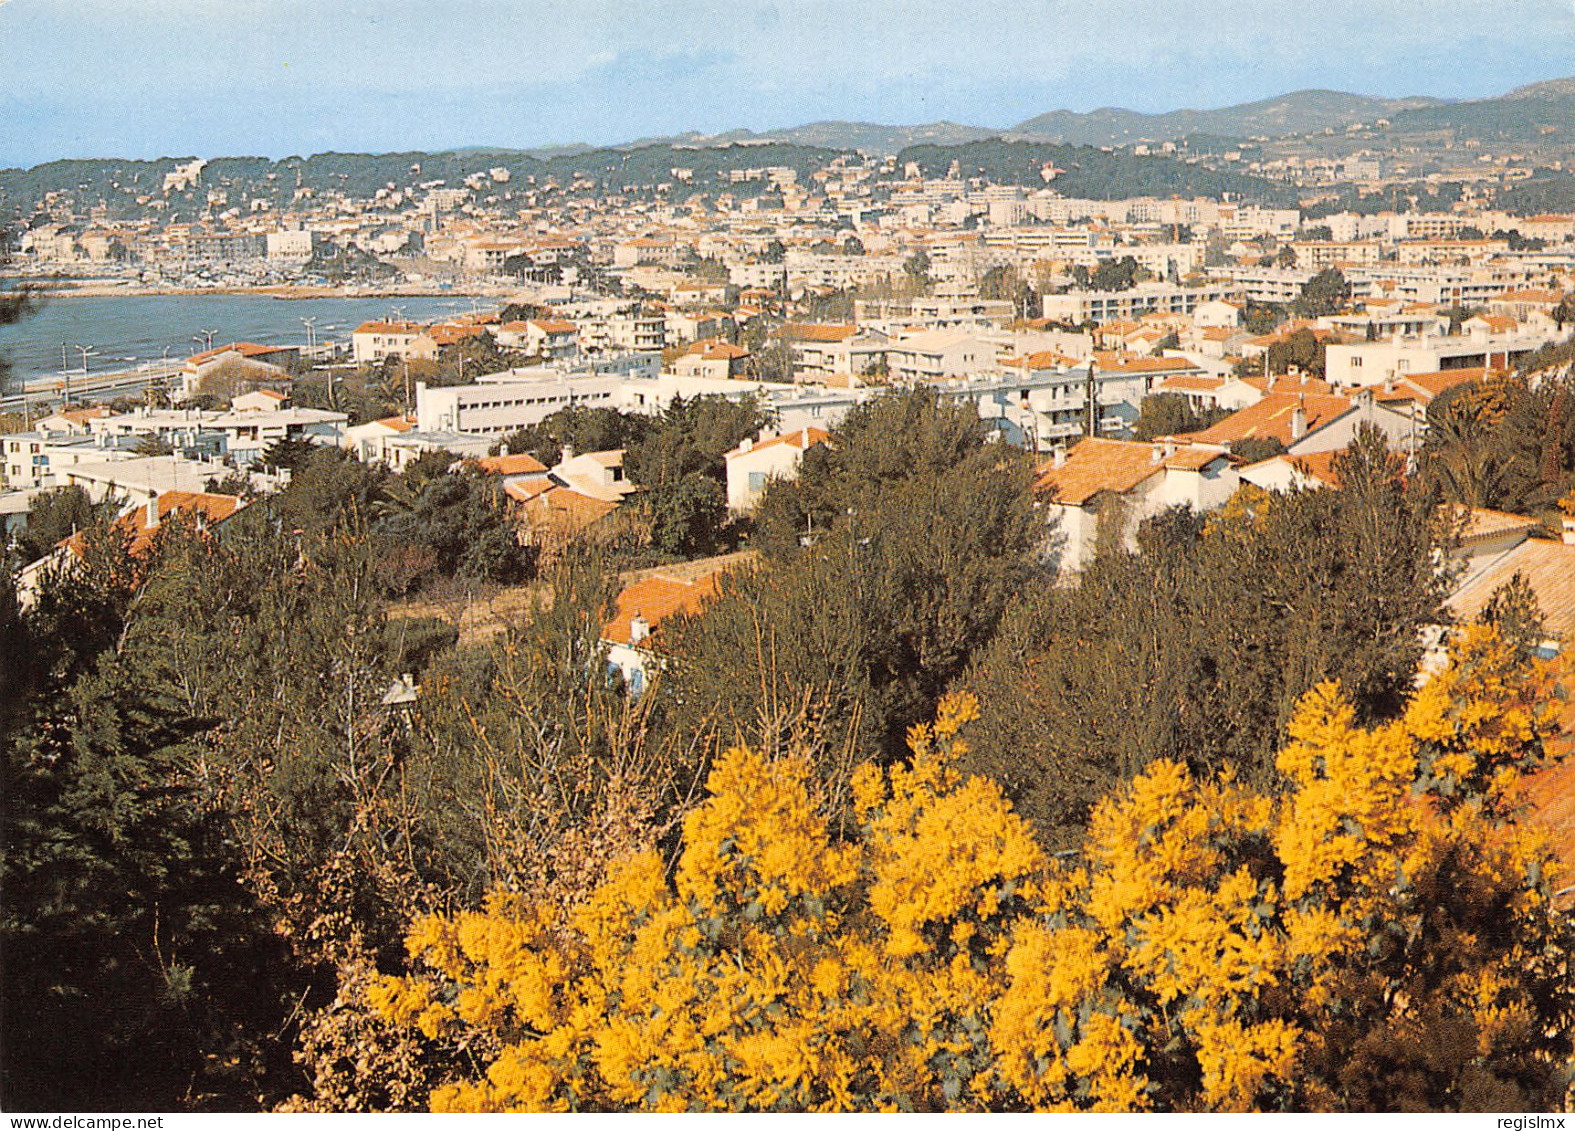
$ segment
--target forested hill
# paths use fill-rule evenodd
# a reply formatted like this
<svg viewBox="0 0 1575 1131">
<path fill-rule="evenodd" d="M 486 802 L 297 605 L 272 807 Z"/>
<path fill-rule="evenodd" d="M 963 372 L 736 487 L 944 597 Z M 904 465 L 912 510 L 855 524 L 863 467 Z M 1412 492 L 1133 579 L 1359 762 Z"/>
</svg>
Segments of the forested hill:
<svg viewBox="0 0 1575 1131">
<path fill-rule="evenodd" d="M 512 193 L 553 184 L 564 188 L 588 180 L 601 192 L 653 193 L 660 184 L 671 184 L 676 194 L 725 191 L 752 196 L 770 189 L 765 179 L 730 183 L 729 172 L 774 167 L 795 169 L 801 182 L 846 151 L 798 144 L 773 143 L 700 147 L 660 144 L 634 149 L 608 148 L 543 156 L 515 150 L 470 149 L 437 153 L 411 152 L 376 154 L 326 153 L 303 158 L 222 157 L 208 161 L 199 184 L 167 195 L 163 178 L 191 158 L 67 160 L 0 172 L 0 215 L 26 216 L 51 193 L 61 194 L 83 209 L 104 203 L 113 219 L 141 214 L 157 201 L 188 219 L 207 208 L 209 192 L 226 191 L 230 207 L 261 198 L 276 208 L 287 207 L 300 190 L 370 199 L 379 189 L 463 185 L 467 178 L 484 177 L 477 196 Z M 1044 186 L 1041 171 L 1048 162 L 1062 171 L 1054 186 L 1064 194 L 1100 197 L 1148 194 L 1215 195 L 1226 191 L 1261 200 L 1278 200 L 1284 190 L 1261 179 L 1209 170 L 1167 157 L 1109 153 L 1094 148 L 989 139 L 958 146 L 920 145 L 902 151 L 901 162 L 916 161 L 927 175 L 944 175 L 955 160 L 965 176 L 985 176 L 997 183 Z"/>
</svg>

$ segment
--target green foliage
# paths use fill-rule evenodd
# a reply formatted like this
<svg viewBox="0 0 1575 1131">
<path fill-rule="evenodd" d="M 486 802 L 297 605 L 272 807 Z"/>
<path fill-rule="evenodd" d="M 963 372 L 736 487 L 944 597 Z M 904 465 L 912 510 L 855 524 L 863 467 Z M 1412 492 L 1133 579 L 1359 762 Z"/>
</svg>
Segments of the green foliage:
<svg viewBox="0 0 1575 1131">
<path fill-rule="evenodd" d="M 625 466 L 631 479 L 646 488 L 645 502 L 652 521 L 652 545 L 661 553 L 694 557 L 711 552 L 718 546 L 725 517 L 725 455 L 746 438 L 753 438 L 770 422 L 767 413 L 750 395 L 735 401 L 718 395 L 686 399 L 678 398 L 628 447 Z"/>
<path fill-rule="evenodd" d="M 234 1107 L 255 1103 L 265 1079 L 289 1073 L 287 1050 L 263 1036 L 285 1027 L 286 1004 L 267 988 L 282 959 L 280 944 L 241 882 L 245 863 L 197 766 L 200 737 L 218 720 L 188 709 L 171 683 L 151 679 L 125 636 L 132 587 L 124 549 L 92 537 L 80 567 L 52 578 L 27 616 L 7 619 L 30 664 L 13 672 L 0 786 L 5 848 L 0 874 L 0 944 L 5 954 L 3 1083 L 6 1106 L 12 1109 Z M 156 559 L 179 560 L 196 533 L 169 519 L 150 553 Z"/>
<path fill-rule="evenodd" d="M 1510 580 L 1497 588 L 1479 613 L 1477 623 L 1495 627 L 1504 640 L 1524 656 L 1532 654 L 1548 637 L 1546 619 L 1534 590 L 1524 575 L 1517 571 Z"/>
<path fill-rule="evenodd" d="M 1339 313 L 1344 310 L 1351 297 L 1351 286 L 1337 267 L 1330 267 L 1322 270 L 1304 285 L 1298 297 L 1292 304 L 1292 313 L 1303 318 L 1316 318 Z"/>
<path fill-rule="evenodd" d="M 1285 310 L 1276 304 L 1261 303 L 1249 301 L 1245 307 L 1244 326 L 1249 334 L 1260 335 L 1271 333 L 1285 318 Z"/>
<path fill-rule="evenodd" d="M 1268 361 L 1271 372 L 1281 374 L 1288 373 L 1293 366 L 1302 374 L 1321 378 L 1325 374 L 1326 356 L 1326 345 L 1312 330 L 1301 328 L 1282 339 L 1271 344 L 1268 349 Z"/>
<path fill-rule="evenodd" d="M 1139 528 L 1140 554 L 1102 553 L 1070 588 L 1040 588 L 1015 605 L 996 638 L 967 674 L 966 686 L 981 696 L 983 712 L 970 766 L 995 777 L 1057 847 L 1076 843 L 1090 806 L 1115 783 L 1129 778 L 1155 758 L 1175 757 L 1209 774 L 1227 765 L 1260 788 L 1275 784 L 1274 756 L 1297 698 L 1323 679 L 1338 679 L 1365 719 L 1390 716 L 1404 697 L 1421 656 L 1420 629 L 1440 617 L 1446 582 L 1435 568 L 1431 500 L 1405 487 L 1399 462 L 1385 452 L 1381 437 L 1369 432 L 1336 460 L 1343 487 L 1275 497 L 1248 489 L 1230 506 L 1206 521 L 1186 510 L 1167 513 Z"/>
<path fill-rule="evenodd" d="M 805 706 L 863 754 L 899 756 L 907 727 L 925 716 L 1035 573 L 1041 528 L 1029 501 L 1030 460 L 1018 451 L 989 443 L 976 412 L 922 390 L 878 397 L 849 413 L 828 445 L 807 452 L 797 479 L 772 481 L 762 500 L 755 537 L 770 559 L 763 571 L 731 581 L 704 615 L 664 629 L 675 664 L 666 688 L 683 728 L 695 733 L 715 719 L 727 730 L 758 727 L 760 718 Z"/>
<path fill-rule="evenodd" d="M 1566 325 L 1575 323 L 1575 294 L 1565 294 L 1552 312 L 1552 316 L 1558 328 L 1561 332 Z"/>
<path fill-rule="evenodd" d="M 1428 407 L 1428 431 L 1423 456 L 1423 472 L 1439 485 L 1446 498 L 1466 506 L 1491 508 L 1529 515 L 1545 513 L 1575 485 L 1575 378 L 1548 376 L 1534 384 L 1519 374 L 1486 382 L 1458 385 L 1437 397 Z"/>
<path fill-rule="evenodd" d="M 116 514 L 116 507 L 110 500 L 93 505 L 84 489 L 75 485 L 43 492 L 34 497 L 25 523 L 16 540 L 16 554 L 22 563 L 29 563 L 45 556 L 63 540 L 75 533 L 106 522 Z"/>
<path fill-rule="evenodd" d="M 627 414 L 613 408 L 576 406 L 556 411 L 538 423 L 515 431 L 504 440 L 503 445 L 511 454 L 530 454 L 548 467 L 554 466 L 561 458 L 565 445 L 580 453 L 627 448 L 642 436 L 650 424 L 651 418 L 640 414 Z"/>
<path fill-rule="evenodd" d="M 1089 277 L 1088 285 L 1094 290 L 1107 291 L 1124 291 L 1132 288 L 1137 280 L 1138 266 L 1135 259 L 1128 256 L 1117 259 L 1101 261 Z"/>
<path fill-rule="evenodd" d="M 1106 151 L 1090 146 L 1008 141 L 995 138 L 958 145 L 925 144 L 908 147 L 897 155 L 898 168 L 915 161 L 926 177 L 942 177 L 955 161 L 963 177 L 981 176 L 993 183 L 1043 187 L 1042 168 L 1049 162 L 1061 171 L 1054 183 L 1057 190 L 1067 196 L 1102 200 L 1152 195 L 1162 198 L 1204 196 L 1218 197 L 1228 193 L 1264 202 L 1288 200 L 1285 188 L 1256 177 L 1217 171 L 1164 156 L 1138 156 L 1125 151 Z"/>
<path fill-rule="evenodd" d="M 293 472 L 304 466 L 314 458 L 316 450 L 321 446 L 305 439 L 282 437 L 268 446 L 262 453 L 261 460 L 264 466 L 272 470 L 289 470 Z"/>
<path fill-rule="evenodd" d="M 1138 418 L 1133 425 L 1134 438 L 1145 442 L 1159 436 L 1177 435 L 1206 429 L 1230 414 L 1228 410 L 1213 408 L 1199 412 L 1194 410 L 1188 398 L 1181 394 L 1162 393 L 1148 395 L 1142 401 Z"/>
<path fill-rule="evenodd" d="M 1252 436 L 1233 442 L 1231 452 L 1245 463 L 1255 463 L 1282 454 L 1286 451 L 1285 445 L 1275 436 Z"/>
<path fill-rule="evenodd" d="M 395 502 L 372 525 L 372 542 L 377 551 L 378 572 L 390 594 L 404 594 L 438 577 L 512 585 L 527 578 L 534 572 L 535 550 L 522 543 L 516 523 L 507 512 L 500 479 L 472 471 L 444 472 L 421 479 L 410 469 L 406 477 L 414 477 L 413 489 L 399 492 Z"/>
</svg>

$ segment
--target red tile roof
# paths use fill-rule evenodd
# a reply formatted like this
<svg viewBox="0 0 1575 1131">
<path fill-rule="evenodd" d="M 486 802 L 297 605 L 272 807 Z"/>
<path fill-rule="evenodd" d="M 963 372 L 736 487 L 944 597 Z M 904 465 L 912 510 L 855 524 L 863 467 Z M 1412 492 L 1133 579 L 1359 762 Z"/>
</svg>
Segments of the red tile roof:
<svg viewBox="0 0 1575 1131">
<path fill-rule="evenodd" d="M 1241 409 L 1207 429 L 1178 437 L 1198 444 L 1220 445 L 1252 438 L 1275 438 L 1288 447 L 1297 439 L 1292 436 L 1293 417 L 1299 407 L 1305 414 L 1305 435 L 1317 431 L 1353 409 L 1352 401 L 1344 396 L 1293 393 L 1283 393 L 1276 390 L 1255 404 Z"/>
<path fill-rule="evenodd" d="M 602 637 L 608 641 L 627 645 L 632 643 L 630 627 L 635 616 L 643 617 L 653 633 L 661 622 L 677 614 L 698 612 L 715 593 L 717 574 L 713 573 L 691 582 L 658 576 L 645 579 L 628 587 L 618 595 L 615 616 L 603 627 Z"/>
</svg>

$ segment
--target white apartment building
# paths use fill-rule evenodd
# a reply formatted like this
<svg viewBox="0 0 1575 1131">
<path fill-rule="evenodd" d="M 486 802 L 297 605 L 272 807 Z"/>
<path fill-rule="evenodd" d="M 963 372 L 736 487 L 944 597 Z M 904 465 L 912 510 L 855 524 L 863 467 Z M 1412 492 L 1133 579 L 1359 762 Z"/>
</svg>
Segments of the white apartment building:
<svg viewBox="0 0 1575 1131">
<path fill-rule="evenodd" d="M 1149 313 L 1182 314 L 1191 315 L 1200 305 L 1232 298 L 1237 293 L 1233 286 L 1213 283 L 1198 287 L 1183 287 L 1167 283 L 1152 282 L 1139 284 L 1125 291 L 1073 291 L 1043 296 L 1042 315 L 1047 319 L 1078 324 L 1091 321 L 1097 323 L 1132 320 Z"/>
<path fill-rule="evenodd" d="M 1541 334 L 1519 334 L 1497 335 L 1478 332 L 1466 335 L 1440 336 L 1427 333 L 1415 338 L 1394 337 L 1384 340 L 1346 344 L 1329 344 L 1326 349 L 1325 378 L 1330 384 L 1346 387 L 1375 386 L 1413 375 L 1451 369 L 1483 367 L 1509 369 L 1520 359 L 1546 343 L 1550 336 Z"/>
<path fill-rule="evenodd" d="M 422 432 L 450 431 L 483 436 L 502 436 L 538 422 L 558 411 L 575 405 L 615 407 L 622 378 L 615 376 L 568 376 L 556 370 L 534 370 L 527 368 L 491 375 L 481 383 L 457 386 L 429 387 L 424 381 L 416 384 L 416 429 Z"/>
<path fill-rule="evenodd" d="M 137 457 L 130 443 L 110 441 L 103 438 L 89 439 L 76 435 L 33 431 L 0 436 L 0 465 L 5 487 L 14 490 L 25 490 L 63 485 L 62 475 L 65 470 L 83 463 L 96 463 Z"/>
<path fill-rule="evenodd" d="M 894 340 L 886 344 L 886 357 L 891 379 L 897 382 L 925 382 L 980 373 L 995 368 L 997 353 L 994 343 L 975 333 L 960 329 L 935 329 Z"/>
</svg>

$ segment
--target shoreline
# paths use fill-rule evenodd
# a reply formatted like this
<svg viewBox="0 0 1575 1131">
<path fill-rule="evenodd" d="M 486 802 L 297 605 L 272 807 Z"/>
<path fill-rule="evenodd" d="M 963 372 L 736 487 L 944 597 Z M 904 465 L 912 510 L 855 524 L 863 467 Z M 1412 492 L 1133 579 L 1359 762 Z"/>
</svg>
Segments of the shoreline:
<svg viewBox="0 0 1575 1131">
<path fill-rule="evenodd" d="M 29 289 L 43 299 L 122 297 L 193 297 L 256 296 L 292 300 L 321 299 L 433 298 L 510 298 L 520 294 L 520 288 L 495 284 L 476 284 L 460 288 L 411 284 L 374 287 L 292 284 L 279 284 L 248 286 L 184 287 L 150 286 L 135 284 L 87 283 L 80 285 L 50 285 L 51 280 L 35 280 L 22 276 L 6 276 L 9 280 Z"/>
<path fill-rule="evenodd" d="M 366 290 L 326 287 L 234 287 L 212 288 L 168 288 L 85 286 L 68 288 L 34 288 L 34 292 L 42 299 L 52 300 L 76 298 L 135 297 L 269 297 L 286 300 L 334 299 L 507 297 L 508 291 L 496 295 L 472 289 L 462 291 L 407 288 Z"/>
</svg>

